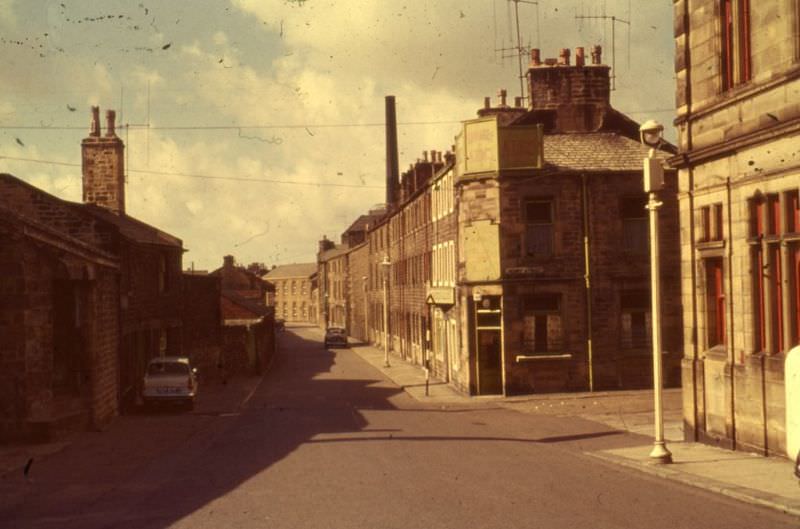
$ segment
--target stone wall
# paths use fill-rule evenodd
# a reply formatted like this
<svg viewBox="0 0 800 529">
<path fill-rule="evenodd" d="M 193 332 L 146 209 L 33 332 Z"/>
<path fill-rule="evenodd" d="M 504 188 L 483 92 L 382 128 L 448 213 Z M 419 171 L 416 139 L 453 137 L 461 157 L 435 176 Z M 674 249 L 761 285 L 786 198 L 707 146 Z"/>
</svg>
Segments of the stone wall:
<svg viewBox="0 0 800 529">
<path fill-rule="evenodd" d="M 182 338 L 182 353 L 190 358 L 192 363 L 202 375 L 215 373 L 222 343 L 222 316 L 220 306 L 221 289 L 219 277 L 202 275 L 183 274 L 183 315 Z"/>
<path fill-rule="evenodd" d="M 797 234 L 785 232 L 758 236 L 751 231 L 755 219 L 749 204 L 769 196 L 778 197 L 783 217 L 779 224 L 786 227 L 786 198 L 798 191 L 800 160 L 796 155 L 800 134 L 800 74 L 797 68 L 796 4 L 777 0 L 750 3 L 751 78 L 745 79 L 737 61 L 733 86 L 725 90 L 722 71 L 719 3 L 708 0 L 675 0 L 675 22 L 679 155 L 672 162 L 679 168 L 684 344 L 683 376 L 685 430 L 687 438 L 769 454 L 785 454 L 785 409 L 783 361 L 787 350 L 800 340 L 797 318 L 798 305 L 797 280 L 792 274 L 791 259 Z M 713 334 L 717 319 L 710 309 L 709 296 L 715 287 L 705 280 L 712 260 L 722 263 L 724 299 L 724 340 L 720 343 Z M 780 286 L 766 289 L 763 317 L 757 279 L 759 274 L 768 282 L 775 278 L 774 262 L 755 263 L 756 250 L 778 247 L 782 262 Z M 722 227 L 720 240 L 706 240 L 704 210 L 720 207 Z M 774 311 L 769 304 L 779 293 L 784 310 Z M 767 322 L 762 341 L 760 318 Z M 784 334 L 780 348 L 778 334 Z"/>
</svg>

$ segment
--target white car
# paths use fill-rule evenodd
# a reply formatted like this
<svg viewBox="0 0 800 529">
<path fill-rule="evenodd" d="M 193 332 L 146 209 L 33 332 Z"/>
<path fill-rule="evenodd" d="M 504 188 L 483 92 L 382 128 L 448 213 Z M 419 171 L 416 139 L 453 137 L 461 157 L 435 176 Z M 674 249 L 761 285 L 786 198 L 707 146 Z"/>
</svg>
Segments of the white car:
<svg viewBox="0 0 800 529">
<path fill-rule="evenodd" d="M 198 387 L 197 378 L 197 370 L 191 367 L 189 359 L 185 357 L 166 356 L 151 359 L 148 363 L 143 382 L 142 398 L 145 405 L 149 405 L 157 403 L 181 403 L 193 409 Z"/>
</svg>

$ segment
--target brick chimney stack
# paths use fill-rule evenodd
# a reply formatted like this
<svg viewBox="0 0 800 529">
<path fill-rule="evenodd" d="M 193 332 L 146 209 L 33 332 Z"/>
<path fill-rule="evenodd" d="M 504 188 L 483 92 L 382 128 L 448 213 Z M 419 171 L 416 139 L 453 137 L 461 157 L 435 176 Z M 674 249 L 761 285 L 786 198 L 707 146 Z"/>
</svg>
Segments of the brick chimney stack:
<svg viewBox="0 0 800 529">
<path fill-rule="evenodd" d="M 548 129 L 561 132 L 588 132 L 596 129 L 601 125 L 604 113 L 610 108 L 610 67 L 601 63 L 602 51 L 601 46 L 593 46 L 591 52 L 591 64 L 586 64 L 585 51 L 582 47 L 575 48 L 575 65 L 570 63 L 570 49 L 562 48 L 557 59 L 540 59 L 539 50 L 532 49 L 528 72 L 529 109 L 533 111 L 546 111 L 553 114 Z"/>
<path fill-rule="evenodd" d="M 108 110 L 106 116 L 106 134 L 101 137 L 99 118 L 99 107 L 93 106 L 91 110 L 92 118 L 89 135 L 81 141 L 82 158 L 83 202 L 103 207 L 119 215 L 125 214 L 124 150 L 124 145 L 121 139 L 115 134 L 115 114 L 114 110 Z"/>
</svg>

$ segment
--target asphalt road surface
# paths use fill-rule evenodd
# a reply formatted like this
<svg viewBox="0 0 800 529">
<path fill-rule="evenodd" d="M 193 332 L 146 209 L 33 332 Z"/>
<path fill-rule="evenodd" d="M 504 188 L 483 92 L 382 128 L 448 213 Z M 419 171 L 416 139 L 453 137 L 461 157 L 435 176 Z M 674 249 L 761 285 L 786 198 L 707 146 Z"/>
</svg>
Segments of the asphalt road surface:
<svg viewBox="0 0 800 529">
<path fill-rule="evenodd" d="M 349 350 L 325 351 L 318 329 L 296 328 L 282 334 L 282 348 L 271 370 L 242 411 L 215 415 L 168 414 L 123 435 L 98 435 L 94 446 L 82 446 L 53 456 L 39 468 L 34 482 L 4 479 L 0 486 L 0 527 L 7 528 L 331 528 L 660 528 L 673 529 L 798 528 L 798 520 L 710 493 L 603 463 L 583 452 L 639 444 L 641 439 L 586 420 L 521 413 L 487 404 L 465 407 L 444 407 L 419 404 Z"/>
</svg>

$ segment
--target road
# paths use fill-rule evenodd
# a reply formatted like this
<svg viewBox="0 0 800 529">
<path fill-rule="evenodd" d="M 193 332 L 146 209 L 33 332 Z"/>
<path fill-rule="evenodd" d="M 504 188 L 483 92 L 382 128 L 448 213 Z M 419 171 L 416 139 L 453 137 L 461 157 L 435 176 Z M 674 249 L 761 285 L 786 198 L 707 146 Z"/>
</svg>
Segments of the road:
<svg viewBox="0 0 800 529">
<path fill-rule="evenodd" d="M 272 368 L 244 408 L 235 412 L 212 414 L 169 414 L 132 421 L 120 420 L 120 426 L 46 459 L 27 482 L 18 477 L 0 479 L 0 526 L 4 528 L 298 528 L 668 528 L 797 528 L 797 519 L 599 461 L 584 452 L 640 444 L 642 439 L 584 419 L 520 413 L 489 402 L 465 406 L 435 406 L 420 404 L 349 350 L 325 351 L 318 329 L 296 328 L 283 333 L 281 350 Z"/>
</svg>

